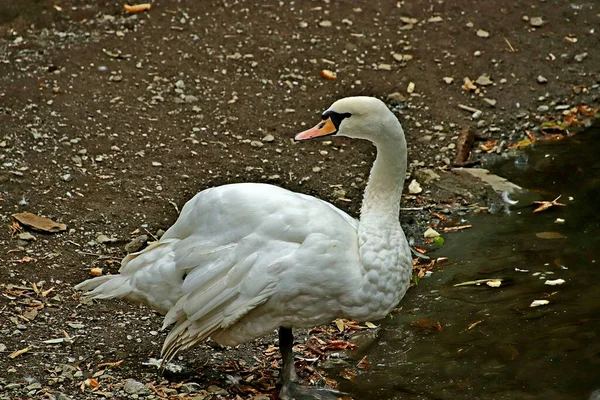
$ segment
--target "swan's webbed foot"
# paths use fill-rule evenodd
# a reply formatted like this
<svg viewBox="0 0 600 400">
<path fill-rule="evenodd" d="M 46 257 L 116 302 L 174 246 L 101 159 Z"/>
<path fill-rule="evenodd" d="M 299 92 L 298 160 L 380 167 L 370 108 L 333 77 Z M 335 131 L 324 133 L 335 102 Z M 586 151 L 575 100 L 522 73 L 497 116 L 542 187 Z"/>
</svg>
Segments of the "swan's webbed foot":
<svg viewBox="0 0 600 400">
<path fill-rule="evenodd" d="M 282 386 L 279 396 L 281 400 L 337 400 L 343 397 L 348 396 L 345 393 L 332 389 L 324 387 L 310 386 L 303 385 L 297 382 L 287 382 Z"/>
<path fill-rule="evenodd" d="M 292 330 L 289 328 L 279 327 L 279 345 L 283 360 L 283 365 L 281 377 L 281 381 L 282 385 L 279 396 L 281 400 L 336 400 L 347 395 L 345 393 L 329 388 L 303 385 L 299 382 L 294 368 L 293 345 L 293 339 Z"/>
</svg>

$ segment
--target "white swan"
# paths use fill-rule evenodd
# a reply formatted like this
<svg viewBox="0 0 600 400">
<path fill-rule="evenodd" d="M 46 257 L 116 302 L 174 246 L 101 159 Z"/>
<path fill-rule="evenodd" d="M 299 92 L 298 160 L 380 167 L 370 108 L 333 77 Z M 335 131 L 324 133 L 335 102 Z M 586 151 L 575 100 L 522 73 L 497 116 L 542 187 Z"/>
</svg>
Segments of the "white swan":
<svg viewBox="0 0 600 400">
<path fill-rule="evenodd" d="M 331 204 L 313 197 L 265 184 L 245 183 L 220 186 L 202 191 L 185 204 L 178 219 L 162 238 L 145 249 L 125 257 L 119 274 L 93 278 L 77 285 L 76 289 L 91 290 L 86 296 L 97 299 L 120 297 L 144 303 L 166 315 L 163 328 L 175 324 L 163 346 L 162 355 L 167 361 L 178 352 L 209 338 L 223 345 L 236 345 L 269 333 L 278 328 L 283 359 L 283 385 L 280 395 L 283 400 L 309 388 L 294 383 L 296 379 L 293 362 L 291 327 L 305 328 L 327 323 L 336 318 L 348 318 L 362 321 L 382 319 L 397 305 L 409 286 L 412 266 L 411 252 L 398 218 L 407 160 L 406 140 L 399 121 L 380 100 L 369 97 L 350 97 L 336 101 L 323 115 L 318 125 L 297 135 L 296 141 L 334 134 L 370 140 L 377 146 L 377 154 L 364 195 L 359 222 Z"/>
</svg>

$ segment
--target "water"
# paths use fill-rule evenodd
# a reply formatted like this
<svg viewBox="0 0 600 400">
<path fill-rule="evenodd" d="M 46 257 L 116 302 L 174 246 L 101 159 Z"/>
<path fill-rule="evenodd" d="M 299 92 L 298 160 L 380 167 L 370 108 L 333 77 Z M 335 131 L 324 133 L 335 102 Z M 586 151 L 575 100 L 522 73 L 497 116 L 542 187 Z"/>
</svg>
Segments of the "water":
<svg viewBox="0 0 600 400">
<path fill-rule="evenodd" d="M 365 350 L 371 366 L 369 370 L 360 372 L 353 383 L 342 383 L 341 389 L 350 392 L 356 399 L 495 399 L 539 399 L 550 400 L 587 399 L 600 385 L 600 159 L 600 130 L 583 133 L 560 143 L 537 145 L 524 155 L 494 167 L 492 171 L 533 192 L 547 201 L 559 196 L 566 207 L 558 207 L 534 214 L 529 200 L 521 200 L 510 213 L 480 214 L 467 218 L 474 228 L 444 235 L 446 242 L 433 256 L 447 256 L 452 261 L 409 292 L 402 304 L 403 310 L 385 323 L 378 341 Z M 485 285 L 454 287 L 456 283 L 489 278 L 502 278 L 502 287 L 492 288 Z M 415 317 L 442 324 L 443 331 L 410 326 Z M 541 232 L 552 232 L 564 235 L 563 239 L 542 239 L 535 235 Z M 535 308 L 530 307 L 532 300 L 549 300 L 549 305 Z M 567 282 L 559 286 L 544 285 L 545 281 L 561 278 Z M 563 224 L 555 223 L 557 217 L 566 220 Z"/>
</svg>

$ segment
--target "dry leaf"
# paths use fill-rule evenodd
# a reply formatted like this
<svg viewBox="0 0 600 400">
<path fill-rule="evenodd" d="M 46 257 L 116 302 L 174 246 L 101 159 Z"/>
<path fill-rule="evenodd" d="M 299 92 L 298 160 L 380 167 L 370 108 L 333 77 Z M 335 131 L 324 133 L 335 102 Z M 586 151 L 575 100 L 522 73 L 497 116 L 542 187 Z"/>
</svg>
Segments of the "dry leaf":
<svg viewBox="0 0 600 400">
<path fill-rule="evenodd" d="M 365 322 L 365 324 L 368 328 L 372 329 L 376 329 L 378 326 L 370 322 Z"/>
<path fill-rule="evenodd" d="M 367 356 L 366 355 L 362 357 L 362 358 L 357 365 L 357 367 L 362 369 L 366 370 L 370 368 L 370 366 L 367 360 Z"/>
<path fill-rule="evenodd" d="M 66 224 L 56 222 L 48 218 L 38 216 L 29 212 L 20 213 L 12 214 L 12 217 L 16 219 L 20 223 L 33 229 L 36 230 L 48 233 L 55 233 L 64 231 L 68 228 Z"/>
<path fill-rule="evenodd" d="M 351 382 L 353 382 L 354 381 L 356 377 L 356 373 L 353 371 L 349 369 L 345 369 L 347 370 L 343 370 L 340 374 L 341 377 Z"/>
<path fill-rule="evenodd" d="M 429 329 L 441 332 L 443 329 L 440 323 L 441 322 L 434 322 L 426 318 L 419 318 L 412 320 L 410 323 L 411 326 L 424 329 Z"/>
<path fill-rule="evenodd" d="M 499 278 L 490 278 L 488 279 L 483 279 L 470 281 L 459 283 L 454 285 L 454 287 L 464 286 L 473 285 L 479 285 L 482 283 L 486 283 L 492 281 L 496 281 L 500 282 L 503 280 Z"/>
<path fill-rule="evenodd" d="M 31 347 L 27 347 L 16 351 L 12 353 L 8 356 L 9 358 L 13 359 L 31 350 L 33 348 Z"/>
<path fill-rule="evenodd" d="M 343 332 L 345 327 L 345 325 L 342 319 L 337 319 L 333 322 L 335 322 L 336 326 L 340 332 Z"/>
<path fill-rule="evenodd" d="M 560 199 L 561 195 L 555 199 L 551 201 L 536 201 L 533 203 L 537 204 L 541 204 L 533 211 L 534 213 L 543 211 L 548 209 L 554 206 L 566 206 L 565 204 L 556 202 Z"/>
<path fill-rule="evenodd" d="M 538 232 L 540 233 L 536 233 L 536 237 L 543 239 L 560 239 L 565 238 L 565 236 L 557 232 Z"/>
<path fill-rule="evenodd" d="M 124 8 L 126 12 L 133 13 L 141 12 L 143 11 L 150 10 L 152 4 L 148 3 L 141 3 L 143 4 L 138 4 L 132 5 L 124 4 Z"/>
</svg>

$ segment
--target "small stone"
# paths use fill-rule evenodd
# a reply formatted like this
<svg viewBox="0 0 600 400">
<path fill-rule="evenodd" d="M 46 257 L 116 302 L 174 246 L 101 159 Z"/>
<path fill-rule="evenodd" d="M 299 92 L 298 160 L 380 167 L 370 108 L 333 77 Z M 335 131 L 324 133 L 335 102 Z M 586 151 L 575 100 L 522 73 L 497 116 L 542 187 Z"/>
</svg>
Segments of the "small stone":
<svg viewBox="0 0 600 400">
<path fill-rule="evenodd" d="M 274 141 L 275 139 L 274 135 L 268 134 L 262 138 L 263 143 L 264 142 L 268 142 L 269 143 Z"/>
<path fill-rule="evenodd" d="M 184 97 L 184 101 L 187 103 L 193 103 L 198 101 L 199 100 L 196 96 L 192 95 L 185 95 Z"/>
<path fill-rule="evenodd" d="M 103 234 L 99 234 L 96 239 L 96 242 L 100 244 L 109 243 L 113 243 L 117 241 L 117 239 L 113 237 L 108 237 L 108 236 Z"/>
<path fill-rule="evenodd" d="M 455 143 L 452 143 L 448 144 L 447 148 L 450 150 L 451 150 L 455 149 L 456 145 Z"/>
<path fill-rule="evenodd" d="M 181 89 L 185 87 L 185 82 L 184 84 L 183 80 L 179 80 L 175 83 L 175 87 Z"/>
<path fill-rule="evenodd" d="M 545 23 L 545 21 L 540 17 L 532 17 L 530 18 L 529 19 L 529 24 L 534 27 L 540 27 L 544 25 Z"/>
<path fill-rule="evenodd" d="M 152 161 L 152 163 L 151 163 L 153 167 L 161 167 L 162 165 L 162 163 L 156 161 Z"/>
<path fill-rule="evenodd" d="M 72 181 L 72 175 L 68 173 L 63 175 L 62 174 L 61 178 L 63 181 L 68 182 Z"/>
<path fill-rule="evenodd" d="M 332 22 L 328 20 L 323 20 L 319 22 L 319 26 L 324 27 L 330 27 L 332 26 Z"/>
<path fill-rule="evenodd" d="M 191 382 L 189 383 L 185 383 L 181 385 L 181 391 L 184 393 L 197 393 L 201 391 L 201 387 L 200 385 L 196 383 Z"/>
<path fill-rule="evenodd" d="M 388 100 L 400 103 L 408 101 L 407 100 L 407 99 L 404 95 L 399 92 L 396 92 L 389 94 L 387 97 Z"/>
<path fill-rule="evenodd" d="M 209 387 L 208 385 L 207 391 L 216 395 L 227 395 L 228 393 L 226 390 L 218 386 L 214 385 L 210 385 Z"/>
<path fill-rule="evenodd" d="M 142 249 L 145 245 L 148 240 L 148 236 L 146 235 L 141 235 L 135 238 L 126 245 L 125 244 L 125 249 L 127 253 L 131 253 L 136 252 Z"/>
<path fill-rule="evenodd" d="M 412 94 L 414 92 L 415 88 L 415 83 L 413 82 L 409 82 L 408 86 L 407 87 L 407 93 Z"/>
<path fill-rule="evenodd" d="M 475 82 L 476 83 L 479 85 L 484 86 L 492 85 L 493 83 L 489 76 L 485 75 L 480 75 Z"/>
<path fill-rule="evenodd" d="M 250 142 L 250 144 L 252 147 L 256 147 L 259 148 L 265 146 L 263 145 L 265 144 L 260 141 L 254 140 Z"/>
<path fill-rule="evenodd" d="M 384 70 L 388 71 L 392 69 L 392 66 L 390 64 L 384 63 L 382 63 L 377 66 L 378 71 L 379 70 Z"/>
<path fill-rule="evenodd" d="M 138 381 L 132 379 L 128 379 L 123 387 L 124 391 L 129 394 L 144 394 L 149 393 L 149 389 L 142 383 Z"/>
<path fill-rule="evenodd" d="M 565 283 L 566 281 L 563 279 L 557 279 L 553 280 L 547 280 L 545 281 L 545 285 L 555 286 L 557 285 L 561 285 Z"/>
<path fill-rule="evenodd" d="M 482 111 L 480 110 L 475 111 L 472 115 L 472 119 L 474 119 L 475 120 L 480 118 L 482 114 Z"/>
<path fill-rule="evenodd" d="M 315 172 L 320 172 L 321 170 L 321 168 L 317 166 L 316 166 L 312 168 L 312 171 Z"/>
<path fill-rule="evenodd" d="M 549 301 L 547 300 L 534 300 L 530 305 L 530 307 L 536 307 L 543 306 L 549 304 Z"/>
<path fill-rule="evenodd" d="M 483 100 L 492 107 L 495 107 L 497 102 L 495 99 L 485 98 Z"/>
<path fill-rule="evenodd" d="M 20 233 L 17 235 L 18 239 L 26 241 L 35 241 L 36 239 L 37 238 L 30 233 L 28 232 L 22 232 L 24 233 Z"/>
<path fill-rule="evenodd" d="M 582 53 L 581 53 L 574 56 L 574 59 L 578 62 L 582 62 L 588 55 L 588 53 L 586 52 Z"/>
<path fill-rule="evenodd" d="M 538 75 L 537 80 L 538 83 L 543 84 L 547 83 L 547 79 L 543 76 L 542 75 Z"/>
<path fill-rule="evenodd" d="M 451 84 L 454 80 L 454 78 L 450 77 L 442 77 L 443 81 L 447 84 Z"/>
<path fill-rule="evenodd" d="M 479 29 L 476 34 L 477 34 L 478 37 L 487 38 L 490 36 L 489 32 L 486 31 L 482 29 Z"/>
<path fill-rule="evenodd" d="M 435 172 L 434 170 L 428 169 L 422 169 L 415 171 L 415 177 L 425 184 L 426 185 L 430 184 L 431 183 L 440 179 L 440 175 Z"/>
<path fill-rule="evenodd" d="M 299 27 L 301 28 L 305 28 L 308 27 L 308 23 L 306 21 L 302 21 L 299 23 Z"/>
<path fill-rule="evenodd" d="M 1 343 L 0 344 L 0 352 L 2 352 L 6 351 L 7 347 L 5 344 Z"/>
<path fill-rule="evenodd" d="M 409 193 L 414 194 L 418 194 L 422 192 L 422 189 L 419 183 L 414 179 L 413 179 L 409 185 L 408 188 L 409 189 Z"/>
<path fill-rule="evenodd" d="M 547 105 L 540 105 L 539 107 L 538 105 L 537 111 L 540 112 L 545 112 L 549 111 L 549 106 Z"/>
<path fill-rule="evenodd" d="M 439 233 L 430 227 L 424 233 L 424 238 L 432 238 L 439 237 L 440 235 Z"/>
</svg>

